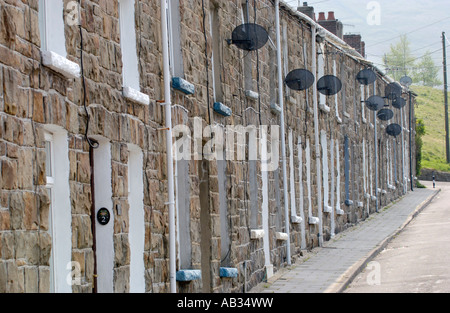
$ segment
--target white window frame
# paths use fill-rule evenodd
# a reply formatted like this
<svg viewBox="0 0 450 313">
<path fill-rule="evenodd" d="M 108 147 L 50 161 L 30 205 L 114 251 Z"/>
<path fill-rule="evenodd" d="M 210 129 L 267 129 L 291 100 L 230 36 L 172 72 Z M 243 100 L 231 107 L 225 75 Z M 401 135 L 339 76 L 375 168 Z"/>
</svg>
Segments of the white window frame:
<svg viewBox="0 0 450 313">
<path fill-rule="evenodd" d="M 120 42 L 122 53 L 122 62 L 123 66 L 122 70 L 123 86 L 123 96 L 130 100 L 146 105 L 150 104 L 150 97 L 140 91 L 140 85 L 139 62 L 137 52 L 135 18 L 135 8 L 136 0 L 119 0 L 119 16 L 120 38 Z"/>
<path fill-rule="evenodd" d="M 53 236 L 55 227 L 54 228 L 53 205 L 55 202 L 54 184 L 55 180 L 53 174 L 54 176 L 54 143 L 53 134 L 46 132 L 44 134 L 45 145 L 46 143 L 46 189 L 49 190 L 50 203 L 49 208 L 49 225 L 48 230 L 51 235 L 52 239 L 52 245 L 50 261 L 50 292 L 55 292 L 57 287 L 55 286 L 57 285 L 55 279 L 56 274 L 55 271 L 56 255 L 54 247 L 56 240 L 56 236 Z M 47 170 L 50 169 L 50 176 L 47 175 Z M 47 148 L 48 143 L 48 150 Z"/>
<path fill-rule="evenodd" d="M 39 0 L 39 27 L 41 39 L 41 53 L 43 65 L 48 67 L 57 72 L 69 78 L 76 78 L 81 76 L 80 66 L 78 64 L 67 59 L 67 53 L 65 43 L 64 0 Z"/>
<path fill-rule="evenodd" d="M 48 231 L 52 239 L 52 247 L 50 261 L 50 292 L 57 293 L 71 293 L 73 280 L 68 282 L 67 278 L 72 272 L 72 254 L 71 207 L 69 177 L 70 166 L 69 161 L 68 150 L 67 131 L 60 129 L 59 127 L 47 125 L 44 134 L 44 141 L 49 144 L 49 152 L 46 147 L 46 153 L 50 153 L 49 165 L 46 158 L 46 166 L 50 168 L 50 176 L 46 176 L 46 189 L 50 190 L 49 223 Z M 73 278 L 78 279 L 79 276 Z"/>
</svg>

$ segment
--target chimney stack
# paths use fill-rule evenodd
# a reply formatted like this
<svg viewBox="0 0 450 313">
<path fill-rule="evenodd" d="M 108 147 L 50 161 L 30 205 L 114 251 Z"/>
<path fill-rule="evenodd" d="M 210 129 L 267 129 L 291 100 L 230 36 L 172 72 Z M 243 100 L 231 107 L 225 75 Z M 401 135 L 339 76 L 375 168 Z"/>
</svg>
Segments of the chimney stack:
<svg viewBox="0 0 450 313">
<path fill-rule="evenodd" d="M 319 23 L 320 21 L 324 21 L 326 20 L 325 16 L 325 12 L 320 12 L 319 15 L 318 19 Z"/>
<path fill-rule="evenodd" d="M 335 15 L 333 11 L 329 11 L 331 12 L 328 12 L 328 21 L 334 21 L 336 20 Z"/>
<path fill-rule="evenodd" d="M 320 12 L 319 15 L 318 23 L 323 27 L 341 39 L 343 39 L 343 24 L 337 19 L 336 19 L 334 11 L 329 11 L 328 14 L 328 19 L 326 19 L 325 14 L 325 12 Z"/>
<path fill-rule="evenodd" d="M 310 6 L 309 7 L 307 2 L 303 2 L 303 6 L 298 7 L 297 10 L 302 13 L 315 20 L 315 18 L 314 7 Z"/>
</svg>

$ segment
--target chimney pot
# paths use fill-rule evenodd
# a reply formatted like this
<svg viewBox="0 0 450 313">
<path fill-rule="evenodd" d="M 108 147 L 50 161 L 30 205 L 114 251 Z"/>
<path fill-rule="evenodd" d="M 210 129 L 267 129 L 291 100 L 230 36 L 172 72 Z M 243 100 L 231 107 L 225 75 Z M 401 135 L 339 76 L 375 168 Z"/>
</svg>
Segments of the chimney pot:
<svg viewBox="0 0 450 313">
<path fill-rule="evenodd" d="M 319 14 L 318 21 L 322 21 L 326 20 L 325 15 L 325 13 L 324 12 L 320 12 Z"/>
<path fill-rule="evenodd" d="M 328 19 L 329 21 L 333 21 L 336 20 L 335 15 L 333 11 L 329 11 L 331 12 L 328 12 Z"/>
</svg>

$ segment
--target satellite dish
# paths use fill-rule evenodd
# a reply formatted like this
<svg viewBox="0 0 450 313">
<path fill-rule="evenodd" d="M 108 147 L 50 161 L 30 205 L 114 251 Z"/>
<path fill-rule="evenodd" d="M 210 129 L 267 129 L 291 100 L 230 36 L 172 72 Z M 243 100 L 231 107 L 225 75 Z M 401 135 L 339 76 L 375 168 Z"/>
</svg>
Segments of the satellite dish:
<svg viewBox="0 0 450 313">
<path fill-rule="evenodd" d="M 377 116 L 380 120 L 385 121 L 391 120 L 393 118 L 394 114 L 394 112 L 392 110 L 388 109 L 380 109 L 382 110 L 378 111 Z"/>
<path fill-rule="evenodd" d="M 254 51 L 259 49 L 263 47 L 268 41 L 269 37 L 268 33 L 265 28 L 259 25 L 251 23 L 247 23 L 239 26 L 234 30 L 232 34 L 232 39 L 228 42 L 235 45 L 240 49 L 248 51 Z"/>
<path fill-rule="evenodd" d="M 337 94 L 342 88 L 342 83 L 340 79 L 335 76 L 331 75 L 326 75 L 319 79 L 318 83 L 317 84 L 317 88 L 319 92 L 327 96 L 329 96 Z"/>
<path fill-rule="evenodd" d="M 315 78 L 313 74 L 309 71 L 305 69 L 298 69 L 291 71 L 287 76 L 285 80 L 286 85 L 291 89 L 300 91 L 305 90 L 309 88 L 313 85 Z"/>
<path fill-rule="evenodd" d="M 385 104 L 384 98 L 377 96 L 373 95 L 375 96 L 372 96 L 365 101 L 367 108 L 373 111 L 377 111 L 382 110 Z"/>
<path fill-rule="evenodd" d="M 402 79 L 401 77 L 400 82 L 403 86 L 408 87 L 412 84 L 412 79 L 410 77 L 406 76 L 402 77 Z"/>
<path fill-rule="evenodd" d="M 391 136 L 395 137 L 401 134 L 402 130 L 402 127 L 400 125 L 396 124 L 390 124 L 386 129 L 387 134 Z"/>
<path fill-rule="evenodd" d="M 393 83 L 388 84 L 385 89 L 385 93 L 387 98 L 391 100 L 394 100 L 401 97 L 402 93 L 402 89 L 401 86 L 397 82 L 393 82 Z"/>
<path fill-rule="evenodd" d="M 392 106 L 395 108 L 400 109 L 404 107 L 405 105 L 406 107 L 406 100 L 404 98 L 398 97 L 400 98 L 396 98 L 392 103 Z"/>
<path fill-rule="evenodd" d="M 361 71 L 360 71 L 357 76 L 356 78 L 359 82 L 360 84 L 364 85 L 368 85 L 376 81 L 377 77 L 375 73 L 375 72 L 370 69 L 365 69 Z"/>
</svg>

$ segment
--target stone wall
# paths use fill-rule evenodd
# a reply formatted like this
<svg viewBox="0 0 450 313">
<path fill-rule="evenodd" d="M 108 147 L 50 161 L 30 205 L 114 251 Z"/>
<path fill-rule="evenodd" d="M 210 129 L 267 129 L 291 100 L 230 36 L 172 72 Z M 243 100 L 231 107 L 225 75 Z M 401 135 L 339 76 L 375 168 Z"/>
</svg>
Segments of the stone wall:
<svg viewBox="0 0 450 313">
<path fill-rule="evenodd" d="M 159 0 L 135 1 L 136 40 L 141 92 L 151 98 L 148 105 L 128 100 L 122 93 L 122 57 L 119 27 L 118 1 L 81 1 L 81 27 L 65 25 L 65 40 L 68 60 L 82 66 L 84 77 L 68 78 L 41 63 L 38 1 L 0 0 L 0 160 L 1 164 L 0 247 L 0 292 L 50 292 L 52 238 L 49 224 L 50 198 L 46 189 L 46 155 L 44 133 L 51 124 L 67 130 L 69 173 L 72 260 L 80 265 L 77 283 L 71 287 L 74 293 L 91 293 L 95 284 L 97 269 L 103 265 L 96 260 L 96 237 L 93 231 L 93 192 L 91 160 L 95 149 L 91 148 L 85 136 L 87 129 L 89 138 L 104 138 L 111 143 L 111 181 L 113 225 L 113 292 L 130 292 L 130 255 L 128 185 L 128 143 L 142 148 L 145 222 L 144 271 L 146 292 L 160 293 L 169 292 L 169 228 L 167 178 L 167 168 L 164 123 L 162 47 Z M 329 39 L 322 45 L 312 41 L 311 24 L 282 5 L 281 22 L 286 31 L 282 52 L 287 48 L 288 59 L 282 58 L 288 69 L 303 68 L 312 69 L 311 47 L 314 43 L 325 55 L 325 74 L 333 74 L 333 67 L 343 83 L 343 89 L 338 95 L 326 98 L 328 110 L 317 110 L 319 125 L 314 124 L 314 94 L 312 89 L 300 92 L 284 89 L 288 193 L 289 209 L 293 210 L 292 193 L 298 215 L 303 207 L 304 224 L 285 223 L 282 161 L 263 178 L 261 161 L 225 159 L 225 166 L 218 166 L 218 162 L 192 159 L 187 163 L 189 194 L 177 197 L 188 209 L 192 269 L 202 270 L 203 279 L 177 283 L 178 292 L 241 292 L 263 281 L 270 272 L 266 265 L 270 263 L 276 273 L 288 263 L 286 241 L 277 240 L 277 233 L 290 233 L 291 262 L 295 262 L 303 250 L 316 248 L 321 242 L 366 218 L 376 210 L 375 187 L 374 146 L 378 145 L 379 167 L 379 207 L 386 205 L 404 194 L 402 175 L 402 138 L 389 139 L 391 149 L 395 146 L 397 179 L 392 190 L 387 187 L 388 164 L 394 170 L 386 145 L 385 122 L 375 121 L 374 113 L 361 105 L 360 85 L 355 79 L 357 73 L 369 64 Z M 203 128 L 208 125 L 229 126 L 280 125 L 280 116 L 271 112 L 271 104 L 278 102 L 276 50 L 270 43 L 257 52 L 244 52 L 227 43 L 234 28 L 241 24 L 241 1 L 203 1 L 180 0 L 180 38 L 184 68 L 184 79 L 195 86 L 195 94 L 189 95 L 172 90 L 173 125 L 186 125 L 192 130 L 199 119 Z M 253 1 L 249 1 L 250 18 L 267 29 L 272 40 L 276 39 L 273 1 L 257 1 L 256 18 Z M 213 80 L 211 55 L 215 40 L 219 41 L 215 53 L 223 96 L 222 102 L 233 111 L 229 118 L 213 112 Z M 334 211 L 339 205 L 345 214 L 324 213 L 323 151 L 315 130 L 326 132 L 329 202 Z M 256 100 L 245 96 L 245 69 L 249 64 L 252 90 L 260 95 Z M 219 40 L 211 38 L 209 14 L 211 9 L 217 11 Z M 375 86 L 368 87 L 369 94 L 383 95 L 388 79 L 379 75 Z M 308 141 L 311 149 L 311 197 L 307 191 L 306 146 Z M 238 278 L 220 278 L 219 271 L 224 266 L 238 269 Z M 265 217 L 268 221 L 267 236 L 251 240 L 252 228 L 263 229 Z M 308 210 L 310 203 L 313 217 L 322 216 L 322 226 L 308 223 Z M 222 255 L 223 226 L 229 238 L 229 247 L 226 256 Z M 293 172 L 290 166 L 289 131 L 293 134 Z M 364 182 L 363 141 L 367 157 L 367 178 Z M 345 170 L 345 143 L 348 137 L 349 169 Z M 350 183 L 347 187 L 352 204 L 346 205 L 346 174 Z M 199 142 L 202 148 L 209 139 L 204 137 Z M 378 132 L 378 144 L 374 140 L 375 126 Z M 395 121 L 400 123 L 400 114 L 395 113 Z M 267 181 L 268 189 L 264 190 L 262 181 Z M 264 204 L 268 210 L 267 216 L 263 216 Z M 291 172 L 294 189 L 290 190 Z M 71 1 L 63 0 L 66 9 Z M 177 258 L 177 271 L 182 269 Z M 251 152 L 246 145 L 246 156 Z"/>
<path fill-rule="evenodd" d="M 424 168 L 426 169 L 421 169 L 421 174 L 418 178 L 419 180 L 428 181 L 433 181 L 433 177 L 436 182 L 449 182 L 450 180 L 450 174 L 445 172 L 435 171 L 437 170 L 428 169 Z"/>
</svg>

